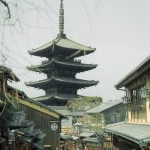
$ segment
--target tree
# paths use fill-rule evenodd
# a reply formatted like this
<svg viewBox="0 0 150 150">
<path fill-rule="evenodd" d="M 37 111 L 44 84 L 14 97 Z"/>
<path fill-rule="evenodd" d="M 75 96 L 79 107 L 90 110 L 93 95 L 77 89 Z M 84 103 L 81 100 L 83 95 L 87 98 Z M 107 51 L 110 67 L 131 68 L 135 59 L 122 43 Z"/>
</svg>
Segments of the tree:
<svg viewBox="0 0 150 150">
<path fill-rule="evenodd" d="M 102 103 L 102 98 L 100 97 L 81 97 L 73 101 L 68 101 L 68 105 L 71 110 L 87 110 L 99 105 Z"/>
<path fill-rule="evenodd" d="M 18 74 L 24 75 L 24 73 L 28 73 L 25 66 L 26 66 L 28 62 L 28 65 L 32 65 L 32 61 L 29 58 L 29 57 L 26 51 L 31 49 L 34 47 L 38 47 L 40 38 L 38 38 L 36 34 L 34 35 L 33 33 L 39 32 L 44 34 L 46 32 L 47 34 L 47 32 L 51 33 L 54 27 L 57 23 L 58 13 L 55 9 L 56 5 L 52 5 L 52 1 L 46 0 L 41 0 L 37 1 L 31 0 L 0 0 L 0 35 L 1 33 L 0 40 L 0 63 L 4 65 L 6 65 L 10 68 L 12 68 L 18 72 Z M 58 2 L 60 1 L 56 2 L 54 3 L 60 3 Z"/>
<path fill-rule="evenodd" d="M 84 127 L 96 132 L 100 132 L 101 128 L 105 126 L 104 119 L 103 120 L 103 115 L 99 113 L 97 114 L 91 115 L 85 114 L 82 118 L 78 118 L 80 119 L 77 121 L 83 123 Z"/>
<path fill-rule="evenodd" d="M 81 97 L 73 101 L 68 101 L 68 105 L 71 110 L 88 110 L 99 105 L 101 105 L 102 101 L 102 97 Z M 89 128 L 89 129 L 94 131 L 99 132 L 102 127 L 104 126 L 103 115 L 98 113 L 98 114 L 91 115 L 85 114 L 83 117 L 79 118 L 75 118 L 77 119 L 76 122 L 83 123 L 84 127 L 85 128 Z M 73 132 L 73 127 L 71 131 Z"/>
</svg>

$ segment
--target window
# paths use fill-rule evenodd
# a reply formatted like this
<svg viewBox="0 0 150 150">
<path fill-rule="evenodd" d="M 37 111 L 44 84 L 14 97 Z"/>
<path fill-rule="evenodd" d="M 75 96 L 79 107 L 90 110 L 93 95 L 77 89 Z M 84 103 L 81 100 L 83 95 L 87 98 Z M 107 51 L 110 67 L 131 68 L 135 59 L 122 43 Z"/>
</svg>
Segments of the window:
<svg viewBox="0 0 150 150">
<path fill-rule="evenodd" d="M 136 88 L 131 90 L 131 102 L 141 101 L 142 97 L 141 89 L 146 87 L 144 86 L 146 85 L 137 87 Z"/>
</svg>

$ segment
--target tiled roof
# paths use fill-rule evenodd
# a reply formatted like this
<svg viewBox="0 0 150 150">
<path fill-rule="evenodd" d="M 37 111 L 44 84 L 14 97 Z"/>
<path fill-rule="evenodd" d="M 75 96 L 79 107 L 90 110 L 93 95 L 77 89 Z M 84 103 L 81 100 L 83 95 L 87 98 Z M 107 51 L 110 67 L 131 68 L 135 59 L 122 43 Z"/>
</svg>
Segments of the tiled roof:
<svg viewBox="0 0 150 150">
<path fill-rule="evenodd" d="M 39 51 L 41 51 L 49 48 L 56 45 L 57 46 L 64 48 L 71 49 L 69 50 L 74 49 L 88 51 L 93 51 L 96 49 L 94 48 L 88 47 L 80 44 L 71 40 L 67 38 L 58 38 L 54 39 L 53 41 L 51 41 L 44 45 L 36 49 L 34 49 L 31 51 L 29 51 L 30 54 L 34 53 L 33 54 Z"/>
<path fill-rule="evenodd" d="M 123 103 L 123 101 L 121 100 L 113 100 L 110 102 L 105 102 L 100 105 L 93 108 L 85 112 L 89 114 L 92 113 L 99 113 L 104 111 L 119 104 Z"/>
<path fill-rule="evenodd" d="M 66 140 L 76 140 L 80 138 L 78 137 L 68 135 L 65 133 L 60 133 L 60 138 Z"/>
<path fill-rule="evenodd" d="M 22 111 L 17 111 L 15 112 L 11 112 L 12 114 L 12 119 L 9 123 L 8 125 L 11 130 L 8 133 L 8 135 L 9 137 L 16 136 L 17 139 L 26 142 L 32 142 L 33 144 L 33 149 L 42 149 L 43 145 L 41 144 L 43 140 L 46 135 L 47 134 L 43 133 L 40 129 L 35 129 L 35 123 L 34 125 L 33 121 L 26 120 L 26 114 Z"/>
<path fill-rule="evenodd" d="M 85 80 L 72 78 L 58 77 L 52 77 L 48 79 L 47 79 L 34 82 L 32 82 L 26 83 L 27 86 L 31 86 L 38 87 L 42 85 L 43 83 L 43 85 L 47 84 L 51 84 L 49 83 L 53 81 L 59 82 L 66 83 L 70 84 L 68 83 L 73 84 L 83 84 L 88 86 L 88 85 L 92 86 L 90 85 L 94 85 L 98 84 L 98 81 L 91 80 L 93 81 L 89 80 L 91 81 Z"/>
<path fill-rule="evenodd" d="M 95 48 L 88 47 L 80 44 L 67 38 L 61 38 L 57 43 L 58 46 L 66 48 L 75 49 L 88 51 L 92 51 L 93 50 L 94 52 Z"/>
<path fill-rule="evenodd" d="M 118 89 L 124 86 L 139 76 L 148 69 L 150 68 L 149 66 L 143 69 L 141 70 L 143 71 L 139 71 L 140 69 L 144 67 L 144 66 L 150 62 L 150 56 L 148 56 L 145 60 L 140 63 L 137 67 L 128 74 L 120 81 L 114 86 Z"/>
<path fill-rule="evenodd" d="M 23 99 L 25 100 L 40 106 L 51 111 L 55 112 L 60 115 L 60 118 L 66 118 L 64 115 L 56 111 L 51 109 L 46 105 L 37 101 L 35 101 L 31 99 L 27 98 L 29 99 Z"/>
<path fill-rule="evenodd" d="M 89 137 L 95 135 L 95 132 L 81 132 L 80 135 L 82 137 Z"/>
<path fill-rule="evenodd" d="M 44 104 L 29 98 L 23 91 L 17 89 L 10 86 L 8 87 L 11 88 L 13 90 L 17 91 L 18 92 L 21 99 L 27 101 L 28 101 L 37 105 L 44 108 L 57 113 L 60 115 L 60 118 L 67 118 L 62 114 L 60 113 L 55 111 L 55 110 L 50 109 L 47 105 Z"/>
<path fill-rule="evenodd" d="M 42 96 L 34 98 L 31 98 L 36 101 L 42 102 L 52 99 L 57 99 L 66 100 L 70 99 L 68 100 L 73 100 L 79 97 L 78 96 L 78 95 L 64 94 L 59 94 L 55 95 L 50 95 Z"/>
<path fill-rule="evenodd" d="M 60 138 L 66 140 L 72 140 L 74 138 L 70 135 L 68 135 L 64 133 L 60 133 Z"/>
<path fill-rule="evenodd" d="M 83 141 L 90 142 L 97 143 L 101 144 L 100 143 L 97 139 L 97 137 L 95 138 L 86 137 L 88 138 L 84 138 Z"/>
<path fill-rule="evenodd" d="M 150 131 L 150 125 L 140 124 L 123 123 L 122 123 L 118 124 L 117 124 L 110 126 L 109 126 L 104 129 L 106 133 L 107 132 L 112 133 L 128 139 L 134 142 L 139 143 L 149 143 L 150 141 L 150 133 L 147 131 Z"/>
<path fill-rule="evenodd" d="M 50 109 L 55 111 L 65 116 L 69 116 L 70 115 L 70 111 L 67 106 L 48 106 Z"/>
<path fill-rule="evenodd" d="M 84 110 L 73 111 L 68 108 L 70 107 L 64 106 L 48 106 L 50 109 L 55 111 L 65 116 L 83 116 L 85 112 Z"/>
<path fill-rule="evenodd" d="M 54 64 L 56 64 L 68 67 L 75 67 L 81 70 L 88 70 L 96 68 L 98 66 L 95 64 L 87 64 L 72 62 L 68 62 L 56 60 L 52 60 L 44 64 L 35 66 L 27 67 L 27 69 L 34 71 L 40 72 L 43 71 L 48 70 L 48 68 Z"/>
</svg>

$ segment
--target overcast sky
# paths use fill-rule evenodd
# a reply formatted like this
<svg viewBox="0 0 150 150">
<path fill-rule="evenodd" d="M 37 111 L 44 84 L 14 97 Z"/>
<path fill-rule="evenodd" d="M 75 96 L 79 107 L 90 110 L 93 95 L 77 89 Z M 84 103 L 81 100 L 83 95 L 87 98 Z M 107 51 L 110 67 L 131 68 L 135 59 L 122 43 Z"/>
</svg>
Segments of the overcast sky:
<svg viewBox="0 0 150 150">
<path fill-rule="evenodd" d="M 149 43 L 150 35 L 150 0 L 64 0 L 65 16 L 65 32 L 68 38 L 82 44 L 96 48 L 96 51 L 90 55 L 81 57 L 82 62 L 89 63 L 98 64 L 97 68 L 93 70 L 76 75 L 79 78 L 90 80 L 99 80 L 100 83 L 96 86 L 82 90 L 79 90 L 78 94 L 92 96 L 101 96 L 106 101 L 114 98 L 118 99 L 125 95 L 124 93 L 115 89 L 114 85 L 146 58 L 149 54 L 150 50 L 150 41 Z M 5 26 L 3 31 L 3 25 L 1 25 L 1 42 L 3 38 L 5 43 L 1 44 L 1 52 L 6 55 L 6 60 L 5 64 L 12 68 L 17 75 L 21 80 L 21 82 L 13 85 L 18 88 L 25 91 L 27 95 L 34 97 L 44 95 L 44 91 L 25 87 L 24 82 L 33 81 L 46 78 L 46 76 L 42 74 L 30 72 L 26 70 L 25 66 L 40 64 L 43 59 L 28 55 L 28 51 L 38 47 L 54 39 L 58 33 L 58 26 L 59 0 L 50 0 L 46 4 L 46 0 L 32 1 L 32 4 L 24 3 L 19 0 L 12 0 L 12 2 L 17 2 L 18 6 L 14 10 L 14 6 L 12 6 L 12 21 L 5 21 L 5 24 L 16 21 L 16 17 L 20 12 L 20 22 L 14 26 Z M 6 45 L 8 49 L 3 46 Z"/>
</svg>

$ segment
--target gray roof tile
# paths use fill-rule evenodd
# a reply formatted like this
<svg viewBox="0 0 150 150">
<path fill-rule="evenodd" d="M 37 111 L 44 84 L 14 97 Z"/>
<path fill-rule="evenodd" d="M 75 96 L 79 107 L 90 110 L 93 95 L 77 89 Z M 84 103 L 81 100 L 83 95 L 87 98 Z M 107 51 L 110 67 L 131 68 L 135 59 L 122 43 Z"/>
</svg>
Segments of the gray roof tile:
<svg viewBox="0 0 150 150">
<path fill-rule="evenodd" d="M 96 143 L 100 143 L 97 139 L 97 137 L 95 138 L 86 137 L 88 138 L 84 138 L 83 141 Z"/>
<path fill-rule="evenodd" d="M 40 47 L 36 49 L 34 49 L 31 51 L 28 52 L 32 54 L 33 53 L 47 49 L 50 47 L 55 45 L 58 46 L 70 49 L 70 50 L 73 49 L 88 51 L 93 51 L 96 49 L 94 48 L 88 47 L 80 44 L 71 40 L 67 38 L 57 38 Z"/>
<path fill-rule="evenodd" d="M 123 123 L 122 123 L 118 124 L 112 125 L 109 126 L 106 126 L 105 131 L 106 132 L 108 132 L 116 134 L 128 139 L 137 143 L 141 142 L 141 141 L 146 143 L 149 142 L 150 142 L 150 133 L 147 131 L 150 131 L 150 125 L 140 124 Z"/>
<path fill-rule="evenodd" d="M 110 102 L 105 102 L 100 105 L 93 108 L 87 111 L 85 112 L 89 114 L 92 113 L 99 113 L 104 111 L 119 104 L 123 103 L 123 101 L 121 100 L 114 100 Z"/>
<path fill-rule="evenodd" d="M 59 82 L 77 84 L 81 84 L 90 85 L 94 85 L 98 84 L 99 81 L 89 80 L 85 80 L 73 78 L 58 77 L 51 77 L 51 78 L 38 81 L 25 83 L 27 86 L 32 86 L 32 85 L 36 87 L 37 86 L 39 86 L 43 84 L 45 85 L 46 84 L 50 84 L 50 82 L 54 81 Z"/>
<path fill-rule="evenodd" d="M 47 70 L 48 67 L 49 69 L 52 65 L 56 64 L 68 67 L 75 67 L 81 70 L 89 70 L 97 67 L 97 65 L 95 64 L 86 64 L 73 62 L 69 62 L 61 61 L 53 59 L 53 60 L 47 62 L 47 63 L 35 66 L 31 66 L 26 68 L 33 71 L 41 72 Z"/>
<path fill-rule="evenodd" d="M 47 95 L 38 97 L 32 98 L 32 100 L 42 102 L 52 99 L 56 98 L 57 99 L 65 100 L 70 99 L 68 100 L 73 100 L 79 97 L 78 96 L 78 95 L 64 94 L 58 94 L 56 95 Z"/>
<path fill-rule="evenodd" d="M 50 109 L 55 111 L 65 116 L 83 116 L 85 112 L 84 110 L 80 111 L 82 110 L 74 111 L 70 110 L 69 107 L 65 106 L 48 106 Z"/>
<path fill-rule="evenodd" d="M 148 56 L 145 60 L 140 63 L 137 67 L 128 74 L 114 86 L 118 89 L 124 86 L 136 78 L 140 75 L 145 71 L 147 70 L 143 69 L 140 73 L 139 70 L 145 66 L 143 65 L 145 65 L 150 62 L 150 56 Z"/>
<path fill-rule="evenodd" d="M 50 109 L 55 111 L 65 116 L 69 116 L 70 115 L 70 111 L 68 107 L 66 106 L 48 106 Z"/>
<path fill-rule="evenodd" d="M 95 132 L 81 132 L 80 135 L 82 137 L 89 137 L 95 135 Z"/>
</svg>

